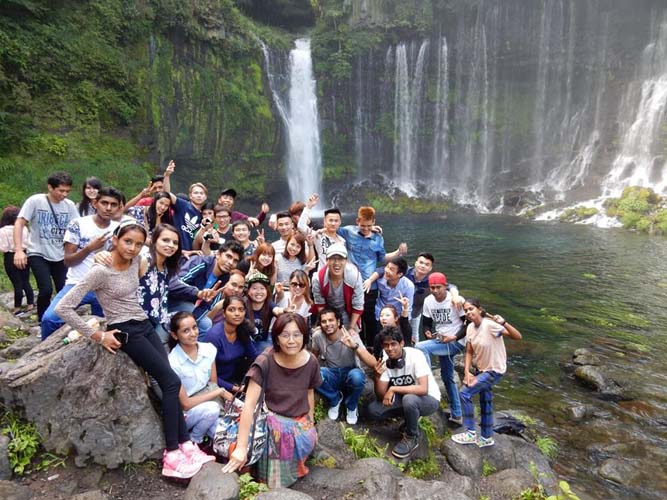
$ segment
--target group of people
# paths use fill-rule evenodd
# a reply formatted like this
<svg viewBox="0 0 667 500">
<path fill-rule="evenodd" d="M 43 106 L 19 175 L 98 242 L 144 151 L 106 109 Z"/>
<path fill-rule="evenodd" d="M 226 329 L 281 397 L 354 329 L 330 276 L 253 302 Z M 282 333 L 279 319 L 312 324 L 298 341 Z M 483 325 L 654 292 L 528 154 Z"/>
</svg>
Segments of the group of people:
<svg viewBox="0 0 667 500">
<path fill-rule="evenodd" d="M 319 394 L 328 408 L 328 418 L 338 420 L 344 412 L 347 424 L 356 425 L 360 415 L 360 398 L 369 379 L 375 395 L 362 413 L 371 422 L 402 416 L 402 439 L 391 449 L 394 456 L 407 459 L 419 445 L 419 418 L 436 412 L 442 398 L 431 368 L 431 357 L 438 358 L 450 408 L 450 424 L 464 429 L 451 438 L 461 444 L 493 445 L 492 387 L 506 372 L 506 352 L 502 336 L 520 340 L 521 333 L 501 316 L 486 314 L 478 299 L 464 298 L 442 272 L 434 272 L 435 257 L 426 251 L 418 254 L 411 268 L 405 259 L 409 247 L 404 243 L 388 253 L 372 207 L 359 207 L 354 225 L 343 226 L 339 208 L 324 209 L 322 228 L 311 223 L 311 215 L 319 201 L 317 193 L 268 218 L 267 225 L 278 233 L 278 240 L 268 243 L 262 226 L 271 210 L 265 202 L 255 218 L 234 210 L 235 189 L 222 189 L 214 205 L 208 202 L 208 188 L 202 183 L 191 184 L 187 194 L 172 194 L 170 180 L 176 166 L 172 161 L 163 174 L 152 178 L 149 186 L 132 199 L 92 177 L 85 181 L 79 206 L 68 199 L 73 180 L 66 172 L 54 172 L 47 180 L 47 193 L 33 195 L 20 207 L 4 208 L 0 232 L 5 268 L 15 288 L 15 311 L 20 315 L 23 295 L 34 304 L 26 269 L 31 269 L 38 285 L 36 310 L 44 340 L 66 323 L 111 353 L 121 350 L 148 373 L 161 402 L 166 446 L 163 458 L 163 475 L 188 479 L 214 457 L 207 451 L 227 402 L 246 391 L 236 447 L 222 470 L 230 473 L 246 465 L 254 408 L 262 397 L 268 408 L 268 442 L 254 473 L 271 487 L 288 486 L 307 473 L 306 461 L 317 440 L 314 424 L 315 394 Z M 106 331 L 85 322 L 75 309 L 89 303 L 93 315 L 107 317 Z M 459 393 L 454 374 L 454 356 L 465 352 L 463 388 Z M 477 434 L 471 397 L 480 393 L 481 433 Z"/>
</svg>

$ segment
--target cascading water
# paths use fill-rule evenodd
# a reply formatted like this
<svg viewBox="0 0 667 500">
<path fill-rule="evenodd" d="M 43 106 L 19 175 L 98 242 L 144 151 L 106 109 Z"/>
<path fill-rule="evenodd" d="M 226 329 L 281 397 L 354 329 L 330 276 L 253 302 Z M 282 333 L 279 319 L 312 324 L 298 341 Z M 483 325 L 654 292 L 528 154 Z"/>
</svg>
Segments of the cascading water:
<svg viewBox="0 0 667 500">
<path fill-rule="evenodd" d="M 264 56 L 268 80 L 275 106 L 287 132 L 287 175 L 292 200 L 305 200 L 314 192 L 321 193 L 321 172 L 322 168 L 316 90 L 316 83 L 313 75 L 310 43 L 310 39 L 298 39 L 289 55 L 289 78 L 275 72 L 271 54 L 266 45 L 260 42 Z"/>
<path fill-rule="evenodd" d="M 637 80 L 631 83 L 621 108 L 619 119 L 624 126 L 620 151 L 613 164 L 612 169 L 603 184 L 603 196 L 618 196 L 627 185 L 651 186 L 657 191 L 663 193 L 667 192 L 667 175 L 664 171 L 666 166 L 665 157 L 665 117 L 667 109 L 667 13 L 656 26 L 652 28 L 652 42 L 644 49 Z M 626 121 L 629 116 L 632 121 Z"/>
</svg>

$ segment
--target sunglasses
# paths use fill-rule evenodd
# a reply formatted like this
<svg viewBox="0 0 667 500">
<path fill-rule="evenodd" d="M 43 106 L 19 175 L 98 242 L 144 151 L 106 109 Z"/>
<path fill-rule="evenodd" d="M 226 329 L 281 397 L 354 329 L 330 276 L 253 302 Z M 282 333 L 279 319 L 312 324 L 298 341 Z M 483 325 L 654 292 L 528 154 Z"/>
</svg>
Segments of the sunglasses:
<svg viewBox="0 0 667 500">
<path fill-rule="evenodd" d="M 291 281 L 290 286 L 294 287 L 305 288 L 306 286 L 306 284 L 296 282 L 292 282 Z"/>
</svg>

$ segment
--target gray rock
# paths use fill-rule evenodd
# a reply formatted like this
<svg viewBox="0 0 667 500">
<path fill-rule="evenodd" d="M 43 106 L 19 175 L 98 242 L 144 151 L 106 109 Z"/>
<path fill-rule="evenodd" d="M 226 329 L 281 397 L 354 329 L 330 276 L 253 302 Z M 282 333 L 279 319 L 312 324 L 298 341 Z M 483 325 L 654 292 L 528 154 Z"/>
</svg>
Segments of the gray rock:
<svg viewBox="0 0 667 500">
<path fill-rule="evenodd" d="M 256 496 L 256 500 L 313 500 L 313 497 L 304 493 L 294 490 L 286 488 L 278 488 L 267 492 L 263 492 Z"/>
<path fill-rule="evenodd" d="M 614 380 L 605 374 L 601 368 L 590 365 L 578 366 L 574 372 L 575 378 L 583 384 L 596 391 L 601 396 L 607 399 L 617 400 L 626 398 L 622 387 Z"/>
<path fill-rule="evenodd" d="M 404 477 L 400 470 L 385 460 L 377 458 L 369 458 L 352 462 L 349 468 L 344 470 L 319 467 L 312 467 L 309 474 L 298 483 L 300 489 L 304 489 L 308 491 L 320 491 L 331 498 L 339 498 L 357 487 L 373 475 L 383 476 L 386 480 L 393 477 L 397 478 Z"/>
<path fill-rule="evenodd" d="M 570 406 L 566 410 L 566 414 L 571 420 L 576 421 L 581 421 L 588 417 L 592 415 L 594 408 L 590 405 L 577 404 L 579 405 Z"/>
<path fill-rule="evenodd" d="M 11 481 L 0 480 L 0 499 L 7 500 L 30 500 L 32 496 L 31 490 L 26 486 L 21 485 Z"/>
<path fill-rule="evenodd" d="M 596 366 L 601 364 L 600 359 L 597 355 L 590 350 L 585 348 L 581 348 L 574 351 L 573 356 L 573 363 L 576 365 L 594 365 Z"/>
<path fill-rule="evenodd" d="M 158 458 L 164 445 L 161 420 L 151 404 L 144 374 L 122 351 L 113 356 L 98 345 L 83 339 L 66 346 L 61 343 L 68 329 L 64 327 L 33 348 L 8 369 L 4 364 L 0 379 L 0 400 L 21 409 L 28 420 L 36 424 L 46 450 L 61 454 L 67 454 L 74 450 L 76 465 L 82 466 L 91 461 L 112 468 L 124 462 L 140 463 L 150 458 Z"/>
<path fill-rule="evenodd" d="M 388 499 L 403 500 L 470 500 L 470 497 L 459 491 L 452 489 L 452 485 L 438 481 L 424 481 L 406 477 L 389 479 L 380 475 L 373 475 L 363 482 L 355 493 L 358 492 L 358 496 L 367 500 L 384 500 Z"/>
<path fill-rule="evenodd" d="M 75 495 L 72 496 L 70 500 L 107 500 L 111 497 L 105 493 L 99 490 L 93 490 Z"/>
<path fill-rule="evenodd" d="M 0 480 L 6 480 L 11 479 L 12 474 L 12 470 L 9 462 L 8 455 L 7 451 L 10 440 L 7 436 L 0 434 Z"/>
<path fill-rule="evenodd" d="M 347 467 L 356 460 L 354 455 L 344 441 L 342 435 L 342 424 L 325 418 L 317 424 L 318 441 L 313 453 L 313 457 L 316 461 L 331 458 L 335 459 L 335 467 L 342 468 Z"/>
<path fill-rule="evenodd" d="M 630 484 L 638 476 L 638 472 L 632 465 L 622 460 L 613 458 L 604 461 L 598 470 L 598 474 L 602 477 L 617 484 L 626 485 Z"/>
<path fill-rule="evenodd" d="M 26 336 L 15 341 L 10 345 L 6 348 L 0 351 L 0 355 L 6 358 L 10 359 L 14 359 L 18 358 L 22 356 L 29 351 L 34 347 L 40 343 L 41 339 L 35 336 Z"/>
<path fill-rule="evenodd" d="M 191 479 L 185 494 L 185 500 L 234 500 L 238 499 L 240 491 L 237 474 L 221 473 L 222 466 L 215 462 L 209 462 L 203 466 L 201 470 Z"/>
<path fill-rule="evenodd" d="M 528 442 L 521 438 L 512 436 L 506 436 L 513 447 L 516 461 L 516 467 L 528 471 L 532 474 L 534 469 L 539 475 L 540 481 L 551 494 L 555 493 L 557 486 L 557 480 L 555 475 L 546 456 L 533 444 Z"/>
<path fill-rule="evenodd" d="M 535 485 L 535 480 L 531 473 L 524 469 L 506 469 L 488 477 L 480 486 L 479 491 L 483 494 L 491 498 L 504 499 L 516 498 L 521 492 Z"/>
<path fill-rule="evenodd" d="M 440 451 L 446 456 L 448 462 L 457 473 L 467 476 L 476 477 L 481 476 L 484 460 L 498 471 L 516 467 L 516 461 L 512 444 L 506 435 L 498 434 L 494 434 L 495 445 L 483 448 L 479 448 L 475 445 L 462 445 L 456 443 L 450 439 L 444 441 Z"/>
<path fill-rule="evenodd" d="M 8 310 L 0 308 L 0 329 L 4 329 L 5 327 L 24 330 L 26 326 L 22 320 L 13 315 L 11 308 Z M 12 300 L 12 307 L 13 305 L 13 298 Z"/>
</svg>

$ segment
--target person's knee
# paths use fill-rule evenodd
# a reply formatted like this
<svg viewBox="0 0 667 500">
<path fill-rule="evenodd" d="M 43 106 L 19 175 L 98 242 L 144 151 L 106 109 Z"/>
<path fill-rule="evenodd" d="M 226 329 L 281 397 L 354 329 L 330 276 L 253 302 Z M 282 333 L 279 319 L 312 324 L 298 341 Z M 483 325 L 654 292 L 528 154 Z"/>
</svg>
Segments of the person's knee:
<svg viewBox="0 0 667 500">
<path fill-rule="evenodd" d="M 465 389 L 459 392 L 459 396 L 462 402 L 471 403 L 473 394 L 469 392 Z"/>
<path fill-rule="evenodd" d="M 402 399 L 402 403 L 404 410 L 410 410 L 408 409 L 418 408 L 420 403 L 420 396 L 413 394 L 405 394 Z"/>
<path fill-rule="evenodd" d="M 349 372 L 347 379 L 348 384 L 353 388 L 363 388 L 365 385 L 366 378 L 363 372 L 359 369 L 354 369 Z"/>
<path fill-rule="evenodd" d="M 202 407 L 202 418 L 208 422 L 212 423 L 217 420 L 220 414 L 220 406 L 214 401 L 206 401 L 208 402 L 201 403 Z"/>
<path fill-rule="evenodd" d="M 377 401 L 373 401 L 368 405 L 367 412 L 368 418 L 372 420 L 381 420 L 384 410 L 382 403 Z"/>
<path fill-rule="evenodd" d="M 43 341 L 48 337 L 64 324 L 61 318 L 56 314 L 52 303 L 42 317 L 41 324 L 41 337 Z"/>
</svg>

